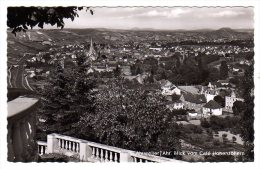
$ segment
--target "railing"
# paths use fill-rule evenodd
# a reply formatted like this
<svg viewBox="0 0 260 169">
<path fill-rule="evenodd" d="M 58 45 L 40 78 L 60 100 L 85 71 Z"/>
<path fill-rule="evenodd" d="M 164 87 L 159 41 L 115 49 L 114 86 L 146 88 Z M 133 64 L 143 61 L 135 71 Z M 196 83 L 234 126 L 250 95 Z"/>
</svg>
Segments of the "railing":
<svg viewBox="0 0 260 169">
<path fill-rule="evenodd" d="M 152 155 L 139 153 L 138 153 L 133 151 L 131 152 L 130 153 L 131 157 L 133 162 L 137 162 L 138 164 L 138 162 L 143 163 L 151 162 L 155 163 L 164 162 L 168 162 L 179 161 L 177 160 L 176 160 L 168 158 Z"/>
<path fill-rule="evenodd" d="M 39 155 L 43 155 L 47 153 L 47 142 L 39 141 L 37 141 L 38 147 L 38 153 Z"/>
<path fill-rule="evenodd" d="M 42 142 L 38 142 L 38 148 L 41 147 L 41 151 L 39 151 L 39 154 L 46 153 L 54 153 L 63 154 L 69 156 L 73 156 L 79 158 L 80 161 L 97 162 L 181 162 L 178 160 L 172 159 L 153 155 L 140 153 L 130 150 L 123 149 L 93 142 L 88 141 L 67 136 L 56 134 L 55 133 L 47 136 L 47 151 L 42 152 L 42 147 L 46 147 L 46 143 Z"/>
<path fill-rule="evenodd" d="M 120 162 L 120 152 L 123 150 L 118 148 L 109 146 L 96 143 L 90 142 L 89 141 L 88 145 L 91 149 L 91 157 L 88 159 L 92 161 L 109 162 Z"/>
<path fill-rule="evenodd" d="M 7 139 L 8 145 L 8 161 L 15 162 L 23 162 L 36 161 L 37 159 L 37 150 L 35 138 L 36 115 L 35 112 L 36 106 L 38 102 L 38 99 L 32 98 L 23 97 L 19 97 L 9 102 L 8 103 L 8 127 L 7 125 L 8 131 Z"/>
</svg>

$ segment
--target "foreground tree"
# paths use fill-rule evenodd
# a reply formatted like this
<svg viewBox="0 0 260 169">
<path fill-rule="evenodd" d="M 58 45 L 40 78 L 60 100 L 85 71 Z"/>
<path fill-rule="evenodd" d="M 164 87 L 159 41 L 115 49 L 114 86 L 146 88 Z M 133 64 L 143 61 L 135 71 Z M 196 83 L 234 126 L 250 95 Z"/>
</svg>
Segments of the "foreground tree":
<svg viewBox="0 0 260 169">
<path fill-rule="evenodd" d="M 159 95 L 144 90 L 140 87 L 133 90 L 128 89 L 121 85 L 123 80 L 122 79 L 110 83 L 107 89 L 98 92 L 96 100 L 96 111 L 88 116 L 82 117 L 82 126 L 88 126 L 93 129 L 93 130 L 96 135 L 99 142 L 113 146 L 145 152 L 146 151 L 173 151 L 177 149 L 178 145 L 178 137 L 176 133 L 176 125 L 170 112 L 162 102 L 163 98 Z"/>
<path fill-rule="evenodd" d="M 57 25 L 57 28 L 63 28 L 64 26 L 64 19 L 71 19 L 72 21 L 77 17 L 79 16 L 77 11 L 84 10 L 89 11 L 93 16 L 93 10 L 88 7 L 77 7 L 74 6 L 70 7 L 8 7 L 7 16 L 7 26 L 12 29 L 12 33 L 16 34 L 16 32 L 25 31 L 36 26 L 43 28 L 44 24 Z"/>
<path fill-rule="evenodd" d="M 244 111 L 242 112 L 241 119 L 241 138 L 242 136 L 244 142 L 244 146 L 246 150 L 246 155 L 244 156 L 244 160 L 247 161 L 254 161 L 254 81 L 253 77 L 254 70 L 253 65 L 255 64 L 253 64 L 247 68 L 244 75 L 244 78 L 242 78 L 240 87 L 241 87 L 240 91 L 243 91 L 243 95 L 245 107 Z"/>
<path fill-rule="evenodd" d="M 94 94 L 93 90 L 94 86 L 94 81 L 90 79 L 87 75 L 86 71 L 88 66 L 84 65 L 82 61 L 79 58 L 77 67 L 70 69 L 63 69 L 58 63 L 55 70 L 51 72 L 50 76 L 48 80 L 48 85 L 45 86 L 43 90 L 39 91 L 41 98 L 42 102 L 42 106 L 38 115 L 41 120 L 42 118 L 42 123 L 40 123 L 40 129 L 43 134 L 42 137 L 45 137 L 47 134 L 54 133 L 64 134 L 77 137 L 77 124 L 79 121 L 81 116 L 88 114 L 90 112 L 94 111 Z"/>
</svg>

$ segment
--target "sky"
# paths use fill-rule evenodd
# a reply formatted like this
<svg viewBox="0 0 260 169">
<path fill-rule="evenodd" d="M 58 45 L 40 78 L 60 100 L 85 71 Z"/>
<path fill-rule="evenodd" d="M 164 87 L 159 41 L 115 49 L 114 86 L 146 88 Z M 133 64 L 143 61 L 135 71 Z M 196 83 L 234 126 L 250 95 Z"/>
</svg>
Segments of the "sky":
<svg viewBox="0 0 260 169">
<path fill-rule="evenodd" d="M 201 7 L 203 8 L 195 7 L 116 7 L 112 8 L 104 7 L 91 7 L 94 11 L 94 15 L 92 15 L 88 12 L 82 11 L 79 12 L 79 18 L 76 18 L 73 22 L 69 19 L 65 21 L 65 28 L 101 28 L 124 29 L 140 28 L 141 29 L 147 28 L 171 30 L 182 29 L 192 30 L 193 29 L 218 29 L 224 27 L 229 27 L 235 29 L 250 29 L 254 27 L 254 11 L 253 7 Z"/>
</svg>

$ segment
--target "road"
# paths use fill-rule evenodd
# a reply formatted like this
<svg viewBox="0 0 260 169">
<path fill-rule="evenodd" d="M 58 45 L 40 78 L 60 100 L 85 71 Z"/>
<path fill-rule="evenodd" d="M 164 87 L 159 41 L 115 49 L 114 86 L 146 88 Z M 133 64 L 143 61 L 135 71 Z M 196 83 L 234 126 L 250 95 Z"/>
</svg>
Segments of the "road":
<svg viewBox="0 0 260 169">
<path fill-rule="evenodd" d="M 13 88 L 21 88 L 33 91 L 33 90 L 29 83 L 28 82 L 27 77 L 25 77 L 24 72 L 25 72 L 24 68 L 24 64 L 26 60 L 28 55 L 25 55 L 14 64 L 12 64 L 8 70 L 8 87 Z"/>
</svg>

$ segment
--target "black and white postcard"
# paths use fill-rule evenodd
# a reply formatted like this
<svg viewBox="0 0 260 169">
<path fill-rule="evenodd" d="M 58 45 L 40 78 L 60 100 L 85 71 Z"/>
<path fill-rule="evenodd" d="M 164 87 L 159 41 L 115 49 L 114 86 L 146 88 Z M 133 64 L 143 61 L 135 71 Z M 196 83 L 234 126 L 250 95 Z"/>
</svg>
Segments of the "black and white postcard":
<svg viewBox="0 0 260 169">
<path fill-rule="evenodd" d="M 5 163 L 12 164 L 34 162 L 34 167 L 47 162 L 58 162 L 64 165 L 80 163 L 87 166 L 88 163 L 147 163 L 151 164 L 167 162 L 168 166 L 175 165 L 182 166 L 201 163 L 236 164 L 256 166 L 256 135 L 260 134 L 255 129 L 256 112 L 257 70 L 256 41 L 256 1 L 231 5 L 180 5 L 169 2 L 165 5 L 150 6 L 128 5 L 121 6 L 77 4 L 79 3 L 65 5 L 60 1 L 53 5 L 41 3 L 21 5 L 13 3 L 4 7 L 6 14 L 2 17 L 6 20 L 4 29 L 6 54 L 2 56 L 4 69 L 2 85 L 5 89 L 2 96 L 6 109 L 2 114 L 4 122 L 1 144 L 6 148 Z"/>
</svg>

